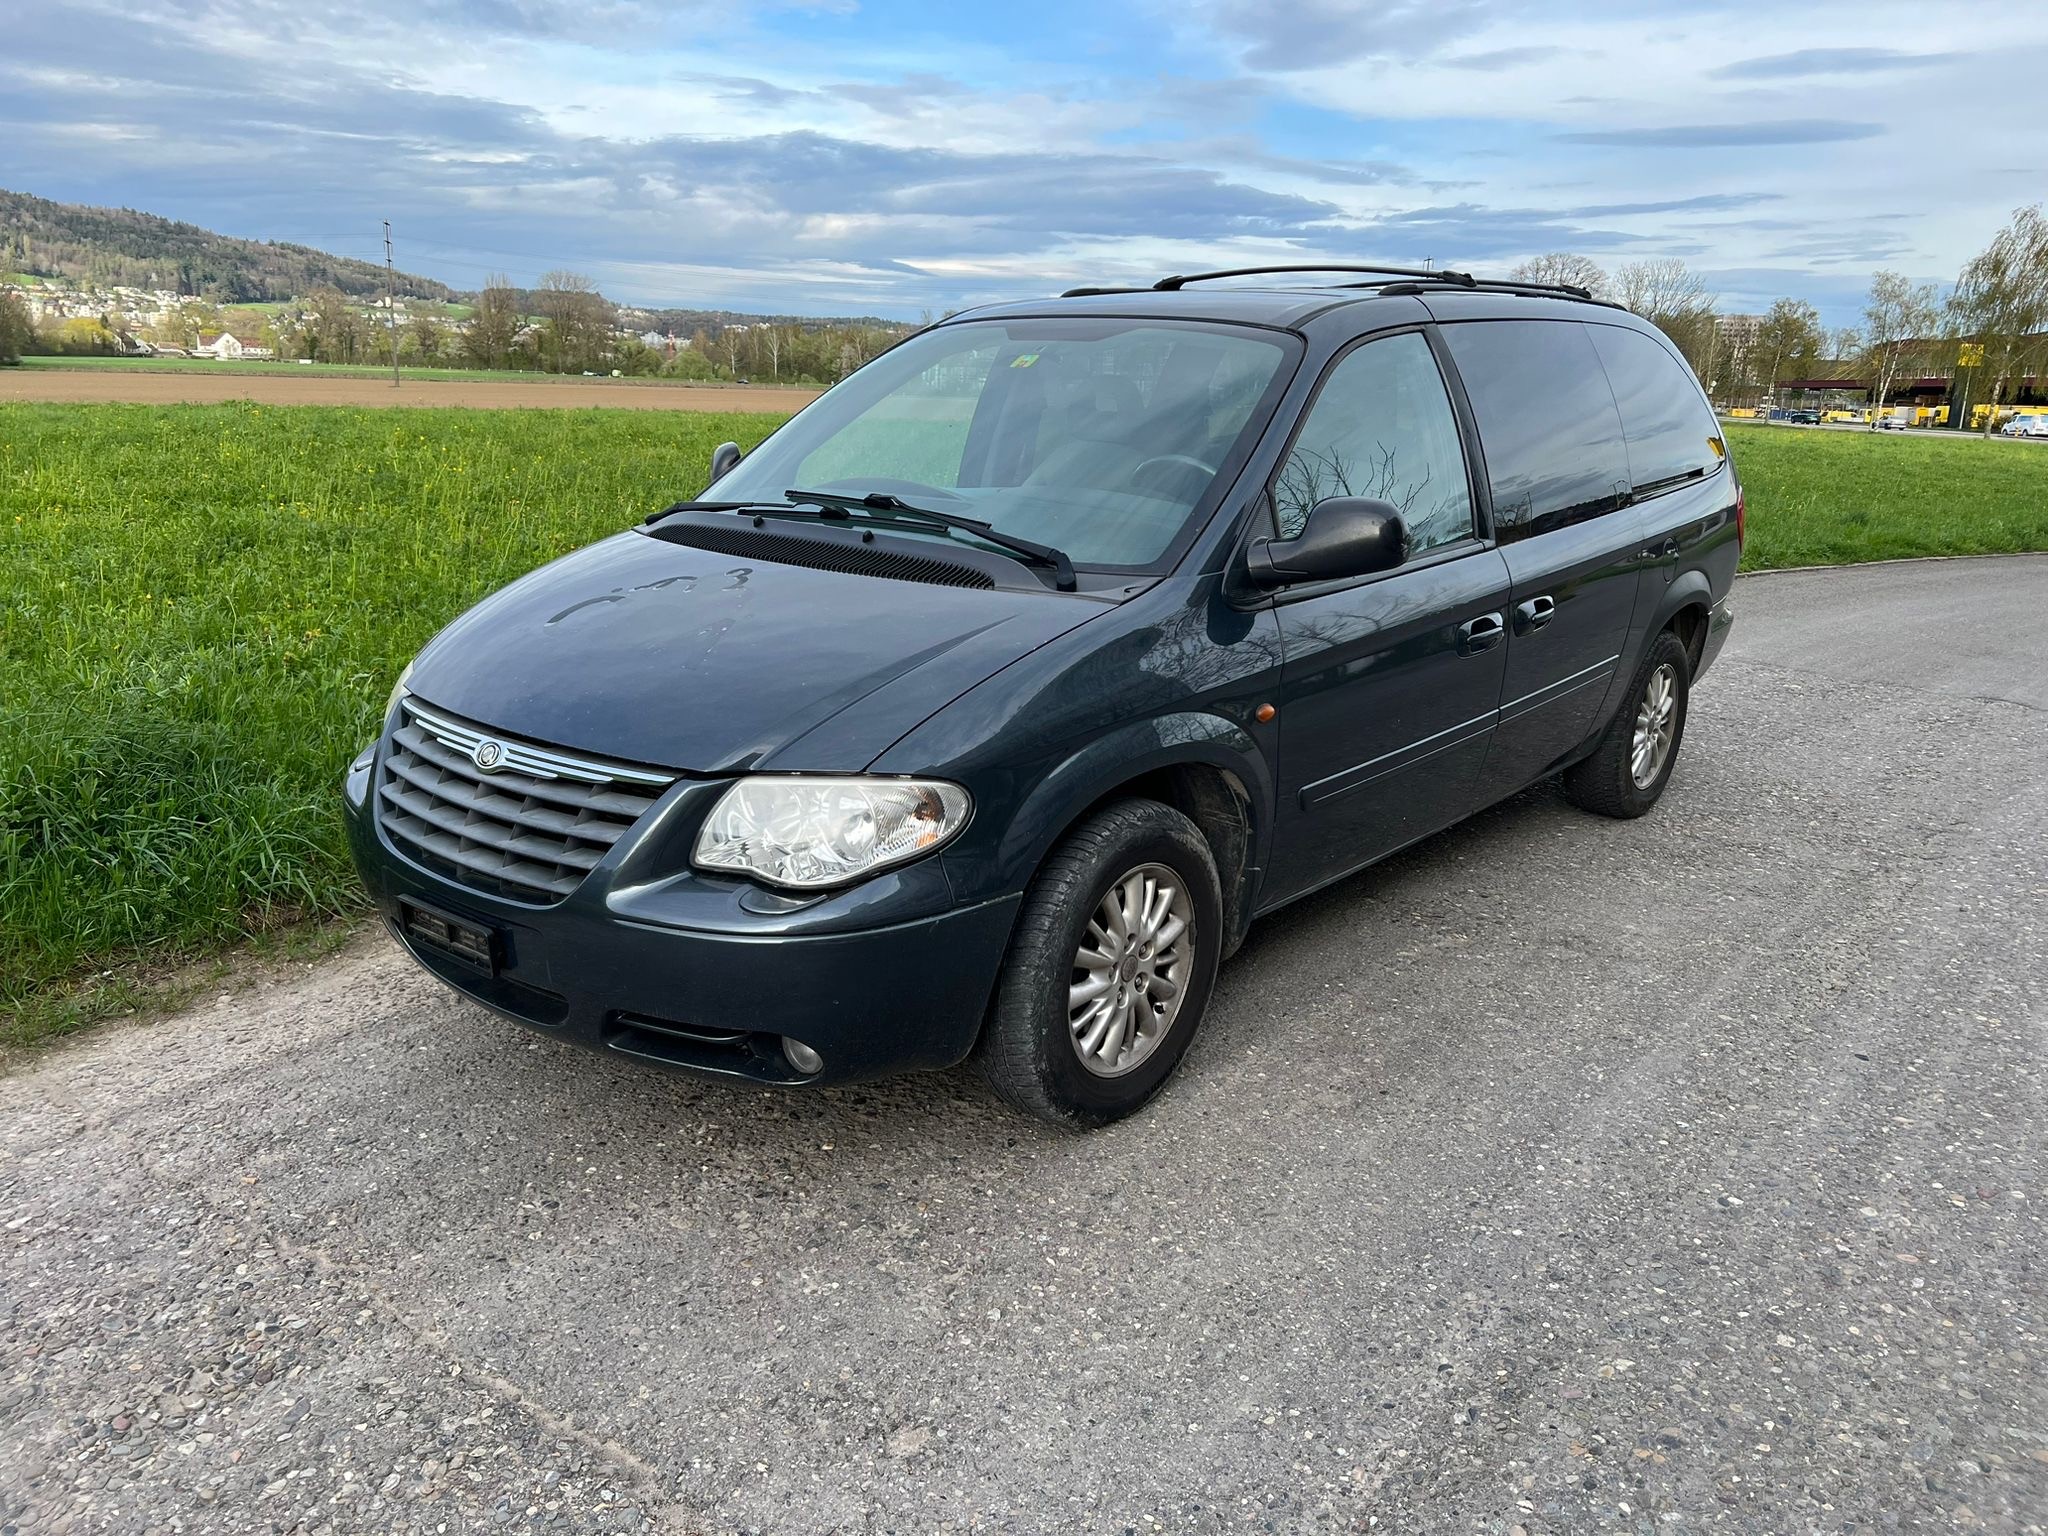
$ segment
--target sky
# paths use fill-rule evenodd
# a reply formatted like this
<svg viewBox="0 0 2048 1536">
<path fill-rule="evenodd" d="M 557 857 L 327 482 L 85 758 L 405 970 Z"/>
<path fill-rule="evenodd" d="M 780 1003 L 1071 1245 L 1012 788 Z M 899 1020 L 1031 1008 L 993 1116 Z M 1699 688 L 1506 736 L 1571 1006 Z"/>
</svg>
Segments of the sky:
<svg viewBox="0 0 2048 1536">
<path fill-rule="evenodd" d="M 623 303 L 912 318 L 969 304 L 1215 267 L 1320 260 L 1448 265 L 1495 274 L 1545 250 L 1579 251 L 1604 264 L 1676 256 L 1703 273 L 1725 312 L 1759 311 L 1781 294 L 1813 301 L 1830 327 L 1854 324 L 1874 269 L 1946 284 L 2017 206 L 2048 198 L 2048 135 L 2026 120 L 2048 75 L 2048 2 L 1523 4 L 1489 0 L 1050 0 L 939 4 L 893 0 L 138 0 L 0 0 L 0 187 L 65 201 L 134 207 L 215 229 L 382 260 L 381 220 L 392 220 L 400 267 L 470 289 L 498 271 L 525 285 L 554 267 L 584 272 Z"/>
</svg>

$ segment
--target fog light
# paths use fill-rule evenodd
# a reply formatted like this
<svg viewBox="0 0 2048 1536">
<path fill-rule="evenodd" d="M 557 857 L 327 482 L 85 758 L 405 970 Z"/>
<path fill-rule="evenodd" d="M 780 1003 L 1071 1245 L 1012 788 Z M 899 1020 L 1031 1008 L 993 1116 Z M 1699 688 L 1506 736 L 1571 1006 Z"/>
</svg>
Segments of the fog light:
<svg viewBox="0 0 2048 1536">
<path fill-rule="evenodd" d="M 814 1075 L 822 1070 L 824 1063 L 819 1053 L 804 1043 L 792 1037 L 783 1037 L 782 1048 L 785 1058 L 796 1071 L 805 1076 Z"/>
</svg>

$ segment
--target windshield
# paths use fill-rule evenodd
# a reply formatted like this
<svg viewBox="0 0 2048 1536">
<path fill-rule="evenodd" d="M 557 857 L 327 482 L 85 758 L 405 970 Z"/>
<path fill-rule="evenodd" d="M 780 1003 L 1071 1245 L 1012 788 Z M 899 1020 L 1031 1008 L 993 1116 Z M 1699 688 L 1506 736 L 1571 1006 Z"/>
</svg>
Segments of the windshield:
<svg viewBox="0 0 2048 1536">
<path fill-rule="evenodd" d="M 913 338 L 838 384 L 770 438 L 706 494 L 710 501 L 780 502 L 787 490 L 893 494 L 912 504 L 983 520 L 1002 532 L 1061 548 L 1079 565 L 1143 570 L 1164 564 L 1188 534 L 1221 470 L 1234 466 L 1279 385 L 1287 351 L 1278 339 L 1248 330 L 1146 320 L 1027 319 L 945 326 Z"/>
</svg>

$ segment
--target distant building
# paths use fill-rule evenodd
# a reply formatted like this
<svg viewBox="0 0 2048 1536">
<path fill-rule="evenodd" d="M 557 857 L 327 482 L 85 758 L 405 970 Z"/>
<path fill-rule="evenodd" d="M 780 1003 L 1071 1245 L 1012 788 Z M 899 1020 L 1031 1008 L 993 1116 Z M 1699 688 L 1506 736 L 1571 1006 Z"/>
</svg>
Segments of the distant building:
<svg viewBox="0 0 2048 1536">
<path fill-rule="evenodd" d="M 199 336 L 198 344 L 193 350 L 193 355 L 226 360 L 251 360 L 266 359 L 272 356 L 271 349 L 264 347 L 257 338 L 238 336 L 231 332 L 203 332 Z"/>
</svg>

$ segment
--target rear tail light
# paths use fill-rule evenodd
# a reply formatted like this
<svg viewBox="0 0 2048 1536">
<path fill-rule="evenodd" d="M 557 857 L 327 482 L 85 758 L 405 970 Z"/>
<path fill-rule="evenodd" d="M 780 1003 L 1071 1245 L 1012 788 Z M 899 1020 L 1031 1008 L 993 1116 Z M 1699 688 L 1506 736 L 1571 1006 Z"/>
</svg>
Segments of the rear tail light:
<svg viewBox="0 0 2048 1536">
<path fill-rule="evenodd" d="M 1746 536 L 1746 492 L 1738 485 L 1737 499 L 1735 511 L 1735 525 L 1739 553 L 1744 544 Z"/>
</svg>

